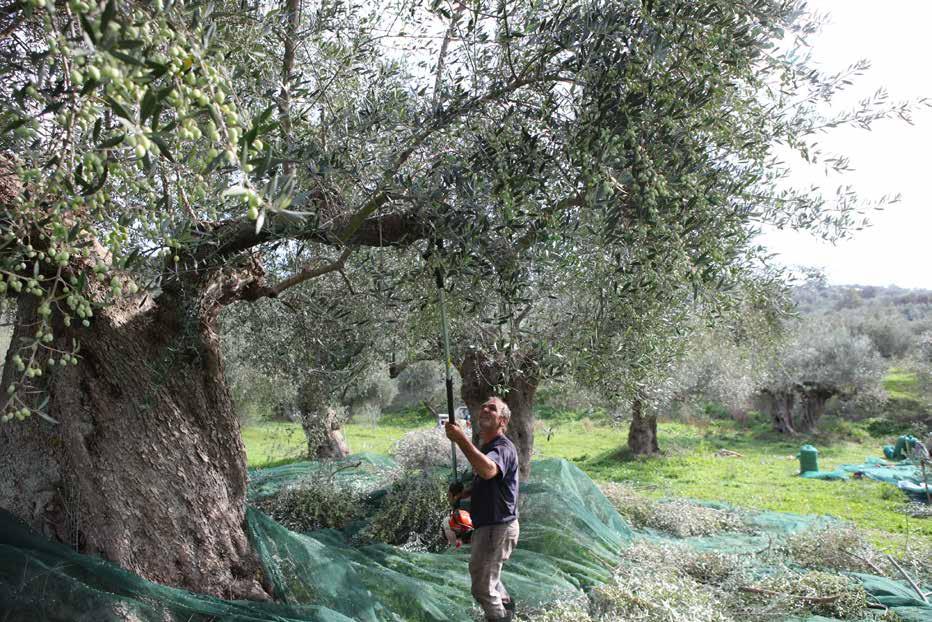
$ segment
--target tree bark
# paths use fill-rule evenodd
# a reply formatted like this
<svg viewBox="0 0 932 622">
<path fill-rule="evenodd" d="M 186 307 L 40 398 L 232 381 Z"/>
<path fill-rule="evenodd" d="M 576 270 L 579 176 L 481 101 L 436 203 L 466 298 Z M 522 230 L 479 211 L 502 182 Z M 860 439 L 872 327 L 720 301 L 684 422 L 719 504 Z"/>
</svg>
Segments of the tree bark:
<svg viewBox="0 0 932 622">
<path fill-rule="evenodd" d="M 301 410 L 300 414 L 302 427 L 307 441 L 309 460 L 336 460 L 344 458 L 350 453 L 349 448 L 342 431 L 340 414 L 332 407 L 323 407 L 312 411 Z"/>
<path fill-rule="evenodd" d="M 294 174 L 294 162 L 290 159 L 292 139 L 291 132 L 291 102 L 290 93 L 293 80 L 292 75 L 294 69 L 295 55 L 297 43 L 297 33 L 300 23 L 301 0 L 284 0 L 284 12 L 287 17 L 284 45 L 284 52 L 281 77 L 282 83 L 278 104 L 279 108 L 279 124 L 283 142 L 286 146 L 286 152 L 288 156 L 283 164 L 283 171 L 287 177 Z"/>
<path fill-rule="evenodd" d="M 837 393 L 830 387 L 820 384 L 803 384 L 798 387 L 798 392 L 800 396 L 800 412 L 795 427 L 798 432 L 806 433 L 814 430 L 818 421 L 824 413 L 827 402 Z"/>
<path fill-rule="evenodd" d="M 519 462 L 519 474 L 522 481 L 527 481 L 530 476 L 534 437 L 535 416 L 533 410 L 534 397 L 537 389 L 537 378 L 526 370 L 532 365 L 525 365 L 516 368 L 503 361 L 492 359 L 477 352 L 471 352 L 464 357 L 459 367 L 462 380 L 461 395 L 471 414 L 473 422 L 473 441 L 478 444 L 478 414 L 483 403 L 496 394 L 503 399 L 511 411 L 511 416 L 506 435 L 516 446 Z M 504 396 L 497 392 L 496 387 L 502 387 Z"/>
<path fill-rule="evenodd" d="M 419 214 L 405 213 L 365 218 L 389 197 L 384 191 L 363 210 L 343 215 L 336 237 L 316 226 L 298 234 L 273 218 L 259 235 L 253 223 L 233 221 L 205 225 L 200 232 L 205 240 L 180 260 L 165 267 L 157 301 L 143 294 L 113 302 L 108 288 L 95 277 L 94 264 L 111 262 L 108 252 L 95 241 L 92 256 L 74 255 L 64 273 L 88 276 L 85 295 L 100 306 L 88 328 L 65 326 L 60 310 L 52 309 L 55 340 L 39 349 L 41 358 L 49 347 L 68 352 L 74 339 L 82 343 L 77 365 L 54 365 L 15 393 L 33 396 L 25 403 L 58 421 L 54 424 L 37 416 L 0 426 L 0 505 L 36 530 L 88 554 L 97 554 L 148 580 L 226 598 L 269 598 L 261 583 L 261 568 L 244 530 L 247 475 L 245 453 L 231 398 L 225 383 L 216 327 L 219 311 L 234 300 L 251 300 L 277 293 L 263 283 L 259 256 L 244 252 L 273 237 L 310 237 L 327 244 L 402 245 L 423 237 Z M 21 378 L 11 357 L 34 337 L 38 317 L 33 296 L 19 296 L 16 327 L 0 385 L 0 413 L 9 406 L 8 388 Z M 8 159 L 0 155 L 0 205 L 7 206 L 23 191 Z"/>
<path fill-rule="evenodd" d="M 766 401 L 766 410 L 769 412 L 775 431 L 781 434 L 792 435 L 796 436 L 797 432 L 794 421 L 793 414 L 795 402 L 795 393 L 792 391 L 781 391 L 775 392 L 767 390 L 761 392 Z"/>
<path fill-rule="evenodd" d="M 33 386 L 48 397 L 48 415 L 59 422 L 55 425 L 35 416 L 0 426 L 0 504 L 35 529 L 88 554 L 99 555 L 149 580 L 225 598 L 268 598 L 259 581 L 262 572 L 245 533 L 246 460 L 238 423 L 224 379 L 215 324 L 222 297 L 228 294 L 216 278 L 188 284 L 190 295 L 166 291 L 157 302 L 141 295 L 98 311 L 89 328 L 73 331 L 54 315 L 57 339 L 50 345 L 67 350 L 73 337 L 82 342 L 77 365 L 54 366 Z M 30 320 L 36 317 L 34 297 L 22 295 L 18 301 L 18 321 L 5 364 L 0 394 L 6 406 L 8 385 L 18 376 L 11 358 L 28 337 Z"/>
<path fill-rule="evenodd" d="M 659 446 L 657 438 L 657 423 L 655 414 L 645 414 L 641 398 L 635 398 L 632 403 L 632 420 L 629 428 L 628 441 L 628 446 L 632 453 L 639 456 L 651 455 L 659 452 Z"/>
<path fill-rule="evenodd" d="M 307 443 L 307 455 L 310 460 L 325 460 L 340 459 L 349 454 L 349 448 L 341 429 L 343 419 L 340 412 L 330 404 L 326 403 L 327 389 L 323 384 L 323 379 L 313 375 L 307 375 L 299 388 L 297 399 L 297 408 Z"/>
</svg>

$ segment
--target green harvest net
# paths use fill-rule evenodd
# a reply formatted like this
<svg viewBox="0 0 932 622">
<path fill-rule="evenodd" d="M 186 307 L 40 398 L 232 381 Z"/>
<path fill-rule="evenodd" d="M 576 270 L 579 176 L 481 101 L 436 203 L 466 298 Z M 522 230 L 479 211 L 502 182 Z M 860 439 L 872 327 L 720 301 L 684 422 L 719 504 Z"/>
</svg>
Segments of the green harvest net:
<svg viewBox="0 0 932 622">
<path fill-rule="evenodd" d="M 211 620 L 250 621 L 426 621 L 471 620 L 474 612 L 467 576 L 467 548 L 430 554 L 382 544 L 355 546 L 352 537 L 360 525 L 350 525 L 342 530 L 325 529 L 302 534 L 289 531 L 254 508 L 247 513 L 247 527 L 278 599 L 277 603 L 229 602 L 150 583 L 105 561 L 80 554 L 29 532 L 8 514 L 0 513 L 0 621 L 41 620 L 120 620 L 197 622 Z M 521 608 L 530 608 L 582 595 L 590 588 L 609 581 L 623 549 L 639 540 L 658 541 L 676 539 L 650 530 L 633 531 L 584 472 L 564 460 L 535 461 L 532 481 L 521 486 L 521 540 L 502 578 Z M 732 533 L 676 540 L 698 549 L 739 553 L 759 550 L 776 538 L 828 524 L 825 518 L 759 512 L 752 517 L 752 533 Z M 378 497 L 398 467 L 386 457 L 361 454 L 325 468 L 334 485 L 353 487 Z M 932 621 L 932 607 L 921 602 L 907 585 L 878 577 L 854 574 L 877 601 L 893 609 L 903 620 Z M 311 462 L 251 472 L 250 500 L 257 501 L 325 467 Z M 825 618 L 786 618 L 813 622 Z"/>
<path fill-rule="evenodd" d="M 925 479 L 932 475 L 927 472 L 924 476 L 921 465 L 909 460 L 905 460 L 898 462 L 889 462 L 874 458 L 867 458 L 864 464 L 858 465 L 844 465 L 839 469 L 856 477 L 862 477 L 893 484 L 899 488 L 912 498 L 919 501 L 926 501 L 926 486 Z"/>
<path fill-rule="evenodd" d="M 868 456 L 862 464 L 845 464 L 831 471 L 812 470 L 800 473 L 801 477 L 809 479 L 832 480 L 846 480 L 850 478 L 859 479 L 863 478 L 893 484 L 915 501 L 926 502 L 928 498 L 926 492 L 927 486 L 932 493 L 932 469 L 928 462 L 924 473 L 921 461 L 915 461 L 907 458 L 893 461 Z M 885 446 L 885 454 L 887 448 L 893 446 Z"/>
</svg>

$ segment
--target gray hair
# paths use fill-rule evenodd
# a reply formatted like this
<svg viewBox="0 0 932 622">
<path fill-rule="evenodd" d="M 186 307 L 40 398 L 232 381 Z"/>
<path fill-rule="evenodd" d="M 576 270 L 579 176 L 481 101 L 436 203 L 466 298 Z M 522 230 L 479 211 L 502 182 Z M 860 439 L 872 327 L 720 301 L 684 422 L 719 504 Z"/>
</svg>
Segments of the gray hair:
<svg viewBox="0 0 932 622">
<path fill-rule="evenodd" d="M 509 407 L 505 401 L 501 397 L 492 395 L 488 400 L 495 400 L 499 403 L 501 407 L 498 414 L 505 419 L 506 426 L 510 421 L 511 415 L 511 411 Z"/>
</svg>

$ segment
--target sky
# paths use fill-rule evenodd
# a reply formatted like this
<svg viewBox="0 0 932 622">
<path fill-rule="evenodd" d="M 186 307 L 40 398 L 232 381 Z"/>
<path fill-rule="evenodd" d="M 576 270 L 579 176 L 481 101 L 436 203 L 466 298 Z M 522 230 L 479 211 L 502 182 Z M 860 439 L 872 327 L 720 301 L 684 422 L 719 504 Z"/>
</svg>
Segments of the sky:
<svg viewBox="0 0 932 622">
<path fill-rule="evenodd" d="M 766 230 L 760 239 L 784 265 L 821 267 L 830 284 L 890 285 L 932 289 L 932 163 L 932 109 L 923 109 L 915 113 L 913 127 L 900 121 L 881 121 L 870 131 L 848 128 L 828 134 L 820 142 L 826 151 L 848 155 L 855 172 L 848 174 L 846 183 L 851 183 L 863 198 L 873 199 L 885 194 L 902 193 L 902 201 L 870 216 L 871 226 L 833 245 L 805 233 Z M 858 0 L 809 0 L 810 9 L 829 14 L 829 23 L 813 40 L 813 56 L 821 70 L 837 73 L 863 57 L 871 61 L 871 69 L 856 82 L 850 96 L 856 101 L 882 86 L 887 88 L 891 101 L 932 96 L 932 38 L 928 31 L 932 18 L 932 2 L 925 0 L 889 0 L 885 2 Z M 841 181 L 836 176 L 825 184 L 831 194 Z M 800 170 L 799 176 L 808 187 L 812 175 Z"/>
</svg>

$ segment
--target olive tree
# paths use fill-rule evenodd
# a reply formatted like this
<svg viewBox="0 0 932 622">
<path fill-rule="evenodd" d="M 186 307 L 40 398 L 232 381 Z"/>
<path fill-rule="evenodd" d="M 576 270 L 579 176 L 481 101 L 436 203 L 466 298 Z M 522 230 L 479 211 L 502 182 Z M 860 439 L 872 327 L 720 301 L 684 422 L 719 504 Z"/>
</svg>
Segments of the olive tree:
<svg viewBox="0 0 932 622">
<path fill-rule="evenodd" d="M 711 402 L 717 403 L 734 415 L 741 413 L 750 407 L 764 377 L 779 341 L 780 334 L 789 318 L 772 318 L 778 321 L 746 321 L 754 316 L 754 309 L 743 309 L 739 326 L 700 327 L 694 330 L 683 357 L 678 363 L 670 380 L 670 393 L 661 404 L 673 407 L 696 407 Z"/>
<path fill-rule="evenodd" d="M 528 430 L 534 391 L 542 375 L 567 359 L 607 393 L 635 397 L 670 365 L 689 304 L 726 305 L 733 285 L 751 281 L 762 254 L 752 241 L 760 222 L 835 232 L 851 225 L 857 203 L 848 191 L 832 206 L 814 192 L 785 189 L 776 144 L 819 160 L 813 137 L 826 128 L 909 111 L 874 99 L 834 117 L 815 107 L 843 87 L 851 75 L 823 76 L 796 53 L 779 47 L 790 36 L 804 43 L 813 26 L 795 0 L 675 0 L 635 3 L 589 1 L 444 4 L 268 3 L 94 0 L 25 0 L 4 9 L 0 56 L 0 150 L 0 292 L 16 299 L 16 323 L 0 386 L 5 424 L 0 430 L 0 505 L 59 540 L 75 532 L 67 517 L 79 516 L 79 549 L 106 557 L 149 579 L 227 597 L 262 596 L 256 560 L 244 531 L 246 468 L 239 428 L 224 376 L 218 317 L 229 304 L 278 298 L 304 283 L 341 272 L 364 249 L 413 264 L 431 249 L 430 268 L 399 269 L 410 287 L 384 293 L 416 310 L 437 264 L 458 284 L 460 319 L 463 389 L 468 404 L 501 385 L 516 415 L 515 428 Z M 296 257 L 288 273 L 272 270 L 285 248 Z M 537 302 L 567 295 L 558 308 Z M 533 437 L 519 438 L 526 459 Z"/>
<path fill-rule="evenodd" d="M 486 216 L 489 197 L 509 210 L 469 222 L 488 249 L 477 262 L 448 249 L 455 277 L 465 278 L 458 357 L 465 401 L 474 409 L 491 393 L 503 393 L 513 412 L 511 436 L 519 447 L 525 476 L 533 441 L 533 396 L 541 379 L 566 368 L 605 395 L 635 403 L 629 446 L 638 454 L 657 450 L 655 418 L 639 415 L 682 356 L 689 320 L 696 310 L 713 318 L 735 302 L 737 290 L 765 292 L 772 277 L 756 270 L 763 251 L 752 244 L 757 222 L 813 229 L 831 238 L 851 225 L 853 194 L 846 189 L 834 207 L 816 196 L 780 188 L 786 172 L 774 156 L 773 145 L 783 143 L 814 161 L 820 157 L 811 141 L 816 132 L 847 122 L 866 124 L 879 113 L 870 101 L 860 110 L 827 117 L 817 113 L 812 93 L 830 99 L 848 77 L 818 75 L 792 52 L 780 53 L 776 45 L 787 28 L 803 38 L 813 24 L 795 20 L 791 4 L 780 4 L 785 21 L 755 2 L 737 21 L 718 19 L 717 8 L 663 3 L 643 7 L 596 4 L 580 12 L 580 22 L 595 35 L 574 49 L 574 60 L 586 59 L 586 71 L 565 88 L 573 98 L 544 104 L 547 141 L 541 139 L 528 118 L 500 123 L 494 139 L 478 133 L 471 137 L 481 171 L 507 171 L 505 179 L 466 178 L 458 161 L 451 172 L 460 205 L 473 196 L 484 201 L 475 211 Z M 588 146 L 583 157 L 553 151 L 554 139 L 562 134 Z M 772 82 L 792 83 L 807 80 L 806 94 L 772 90 Z M 705 36 L 735 44 L 703 55 Z M 602 182 L 580 194 L 578 181 L 595 178 Z M 563 197 L 541 205 L 541 195 Z M 598 144 L 597 157 L 587 149 Z M 831 160 L 840 169 L 844 160 Z"/>
<path fill-rule="evenodd" d="M 886 364 L 867 336 L 855 334 L 842 322 L 825 318 L 812 318 L 799 324 L 790 334 L 773 358 L 759 388 L 776 431 L 788 434 L 805 433 L 813 430 L 822 414 L 829 399 L 837 396 L 847 399 L 867 399 L 883 395 L 882 382 L 886 369 Z"/>
</svg>

